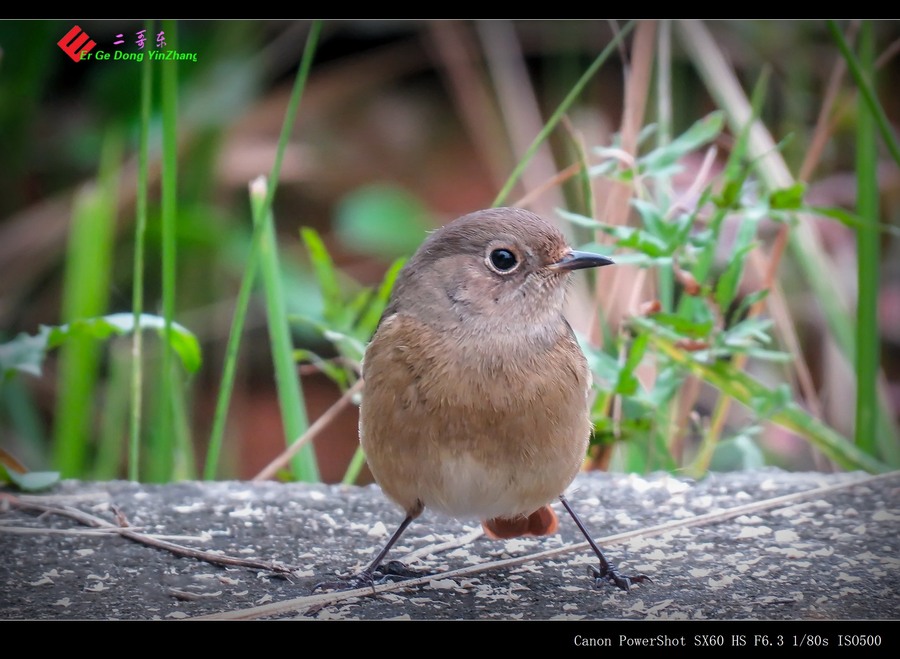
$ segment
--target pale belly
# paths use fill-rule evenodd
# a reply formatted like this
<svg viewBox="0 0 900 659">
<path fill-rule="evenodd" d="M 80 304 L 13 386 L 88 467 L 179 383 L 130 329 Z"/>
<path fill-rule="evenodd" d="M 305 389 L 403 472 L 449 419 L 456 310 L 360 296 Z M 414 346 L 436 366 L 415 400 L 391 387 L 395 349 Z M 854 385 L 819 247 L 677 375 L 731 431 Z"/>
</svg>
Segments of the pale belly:
<svg viewBox="0 0 900 659">
<path fill-rule="evenodd" d="M 426 482 L 419 492 L 427 507 L 457 518 L 472 518 L 482 520 L 500 517 L 506 518 L 529 514 L 558 497 L 572 480 L 579 467 L 579 461 L 571 460 L 545 461 L 543 465 L 530 471 L 519 470 L 513 471 L 502 466 L 486 466 L 470 455 L 463 455 L 443 458 L 436 467 L 437 478 Z"/>
<path fill-rule="evenodd" d="M 428 329 L 407 318 L 382 328 L 367 352 L 365 368 L 366 385 L 360 412 L 360 439 L 373 475 L 386 494 L 408 512 L 430 508 L 458 518 L 486 519 L 530 514 L 558 497 L 574 479 L 585 457 L 590 429 L 586 395 L 590 381 L 584 357 L 563 341 L 544 351 L 531 351 L 517 359 L 499 359 L 494 351 L 468 348 L 465 356 L 449 348 Z M 383 334 L 396 332 L 389 342 Z M 404 323 L 411 329 L 402 333 Z"/>
<path fill-rule="evenodd" d="M 476 421 L 479 410 L 444 415 L 444 423 L 438 422 L 442 414 L 418 415 L 383 413 L 374 415 L 379 421 L 372 422 L 364 403 L 362 413 L 361 436 L 371 470 L 386 494 L 405 509 L 410 511 L 419 501 L 426 507 L 457 518 L 485 519 L 526 515 L 557 498 L 574 479 L 586 454 L 590 423 L 584 406 L 575 406 L 571 416 L 558 410 L 532 406 L 528 414 L 510 417 L 485 429 Z M 386 436 L 392 436 L 391 442 L 377 441 Z"/>
</svg>

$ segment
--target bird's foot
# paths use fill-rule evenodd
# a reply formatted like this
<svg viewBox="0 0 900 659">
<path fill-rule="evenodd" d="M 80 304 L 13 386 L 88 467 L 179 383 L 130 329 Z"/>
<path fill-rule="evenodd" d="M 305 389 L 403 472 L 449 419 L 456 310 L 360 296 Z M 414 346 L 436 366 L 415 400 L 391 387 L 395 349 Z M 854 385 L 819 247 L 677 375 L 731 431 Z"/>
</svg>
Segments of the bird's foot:
<svg viewBox="0 0 900 659">
<path fill-rule="evenodd" d="M 367 571 L 363 571 L 347 577 L 340 577 L 336 580 L 319 582 L 313 587 L 312 592 L 352 590 L 367 587 L 374 587 L 375 580 L 372 574 Z"/>
<path fill-rule="evenodd" d="M 313 592 L 328 590 L 350 590 L 369 587 L 373 589 L 375 584 L 380 585 L 422 576 L 427 574 L 410 568 L 398 561 L 390 561 L 382 567 L 377 568 L 373 571 L 365 570 L 353 575 L 333 581 L 320 582 L 313 588 Z"/>
<path fill-rule="evenodd" d="M 601 565 L 600 569 L 593 566 L 589 566 L 589 574 L 594 578 L 594 587 L 599 588 L 608 583 L 616 586 L 622 590 L 628 591 L 633 583 L 641 583 L 645 582 L 652 583 L 652 579 L 646 575 L 642 574 L 632 575 L 624 575 L 619 572 L 613 564 L 606 566 Z"/>
<path fill-rule="evenodd" d="M 400 581 L 408 579 L 426 576 L 428 573 L 410 568 L 400 561 L 393 560 L 389 562 L 375 571 L 375 576 L 378 577 L 378 584 Z"/>
</svg>

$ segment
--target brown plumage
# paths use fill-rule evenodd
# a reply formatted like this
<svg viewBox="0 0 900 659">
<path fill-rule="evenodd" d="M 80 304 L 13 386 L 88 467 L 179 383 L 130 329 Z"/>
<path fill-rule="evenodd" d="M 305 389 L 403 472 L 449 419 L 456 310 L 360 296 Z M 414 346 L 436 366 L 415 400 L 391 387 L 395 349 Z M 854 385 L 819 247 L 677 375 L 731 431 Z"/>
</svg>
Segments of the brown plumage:
<svg viewBox="0 0 900 659">
<path fill-rule="evenodd" d="M 400 273 L 388 305 L 363 362 L 364 391 L 360 414 L 360 441 L 373 474 L 384 492 L 404 510 L 407 518 L 359 579 L 371 580 L 386 553 L 407 526 L 427 508 L 456 517 L 481 520 L 489 537 L 507 538 L 525 534 L 544 535 L 556 532 L 559 520 L 549 504 L 558 498 L 574 514 L 562 495 L 579 470 L 586 453 L 591 426 L 588 405 L 591 376 L 585 358 L 563 313 L 566 283 L 572 270 L 609 264 L 610 260 L 599 255 L 572 251 L 557 228 L 527 210 L 501 207 L 465 215 L 432 233 Z M 632 582 L 608 565 L 598 550 L 603 578 L 626 588 Z"/>
</svg>

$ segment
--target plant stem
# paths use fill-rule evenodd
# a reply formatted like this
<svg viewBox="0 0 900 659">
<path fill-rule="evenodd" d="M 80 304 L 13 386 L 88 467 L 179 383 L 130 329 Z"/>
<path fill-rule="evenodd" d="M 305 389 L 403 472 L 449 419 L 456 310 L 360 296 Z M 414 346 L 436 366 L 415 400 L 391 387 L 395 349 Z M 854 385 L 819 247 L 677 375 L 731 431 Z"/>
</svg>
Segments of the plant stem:
<svg viewBox="0 0 900 659">
<path fill-rule="evenodd" d="M 162 307 L 165 324 L 161 371 L 163 384 L 157 423 L 162 424 L 154 434 L 156 441 L 150 451 L 154 457 L 150 477 L 156 481 L 167 481 L 171 479 L 175 433 L 170 398 L 171 393 L 182 389 L 171 365 L 173 361 L 172 338 L 172 325 L 174 321 L 176 290 L 177 238 L 177 192 L 178 162 L 177 139 L 178 104 L 178 61 L 173 61 L 161 66 L 162 142 L 161 191 L 162 289 Z M 173 49 L 177 48 L 176 22 L 171 19 L 161 22 L 168 48 Z"/>
<path fill-rule="evenodd" d="M 138 166 L 138 174 L 136 204 L 135 247 L 132 300 L 135 330 L 132 337 L 132 359 L 130 437 L 128 456 L 128 478 L 133 481 L 139 480 L 140 450 L 140 436 L 143 393 L 142 389 L 143 371 L 143 333 L 138 322 L 143 311 L 145 240 L 147 217 L 149 177 L 149 140 L 152 102 L 152 83 L 153 61 L 149 57 L 142 67 L 141 84 L 141 127 Z M 153 21 L 146 21 L 145 26 L 146 34 L 153 34 Z"/>
<path fill-rule="evenodd" d="M 254 222 L 262 225 L 263 232 L 259 250 L 266 302 L 268 324 L 278 395 L 286 439 L 288 446 L 304 433 L 308 425 L 307 417 L 295 362 L 282 282 L 274 224 L 272 213 L 263 214 L 265 178 L 259 178 L 251 186 L 251 202 L 253 206 Z M 313 446 L 307 443 L 291 461 L 296 477 L 302 481 L 317 481 L 319 477 Z"/>
<path fill-rule="evenodd" d="M 867 63 L 861 63 L 853 53 L 843 35 L 834 20 L 828 20 L 827 24 L 830 32 L 847 63 L 849 70 L 861 92 L 864 100 L 884 141 L 887 148 L 895 162 L 900 166 L 900 148 L 895 137 L 889 121 L 874 91 L 871 80 L 863 69 L 874 73 L 875 69 L 874 61 Z"/>
<path fill-rule="evenodd" d="M 283 158 L 297 114 L 321 30 L 321 21 L 315 21 L 311 26 L 282 127 L 272 168 L 259 209 L 253 213 L 254 226 L 249 255 L 238 296 L 227 346 L 221 384 L 214 417 L 208 453 L 204 469 L 204 478 L 208 480 L 215 478 L 224 437 L 224 431 L 236 370 L 238 350 L 258 264 L 263 235 L 266 231 L 264 219 L 269 213 L 279 178 Z M 314 454 L 306 453 L 302 459 L 311 460 L 314 464 L 304 466 L 301 471 L 311 479 L 317 478 L 318 471 L 314 461 Z M 303 407 L 302 392 L 298 387 L 299 404 Z M 305 413 L 301 425 L 306 428 Z M 293 437 L 288 433 L 288 441 Z"/>
<path fill-rule="evenodd" d="M 879 192 L 877 174 L 878 156 L 875 136 L 876 128 L 872 107 L 863 94 L 859 99 L 856 137 L 857 213 L 868 225 L 857 229 L 858 300 L 857 304 L 856 369 L 857 382 L 855 438 L 856 445 L 870 454 L 875 454 L 878 420 L 877 381 L 879 366 L 879 338 L 877 309 L 879 276 L 879 234 L 878 230 Z M 859 42 L 860 62 L 867 84 L 874 83 L 874 41 L 871 21 L 863 21 Z"/>
<path fill-rule="evenodd" d="M 106 311 L 109 297 L 113 240 L 119 188 L 122 145 L 121 131 L 113 126 L 105 134 L 97 185 L 87 187 L 76 197 L 65 262 L 64 286 L 61 317 L 66 322 L 101 315 Z M 63 477 L 84 477 L 88 450 L 93 435 L 90 426 L 94 404 L 99 362 L 99 347 L 91 337 L 78 337 L 61 349 L 59 372 L 59 393 L 54 421 L 54 462 Z"/>
</svg>

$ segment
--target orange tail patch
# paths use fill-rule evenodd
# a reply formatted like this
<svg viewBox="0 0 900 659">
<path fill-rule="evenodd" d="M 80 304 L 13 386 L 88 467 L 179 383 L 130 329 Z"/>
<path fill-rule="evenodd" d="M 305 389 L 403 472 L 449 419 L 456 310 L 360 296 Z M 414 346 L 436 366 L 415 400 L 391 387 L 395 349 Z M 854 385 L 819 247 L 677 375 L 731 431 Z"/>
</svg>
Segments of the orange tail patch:
<svg viewBox="0 0 900 659">
<path fill-rule="evenodd" d="M 522 516 L 510 519 L 502 518 L 494 518 L 481 522 L 485 533 L 490 539 L 508 539 L 528 535 L 541 536 L 554 534 L 558 527 L 558 518 L 555 512 L 548 504 L 527 516 Z"/>
</svg>

